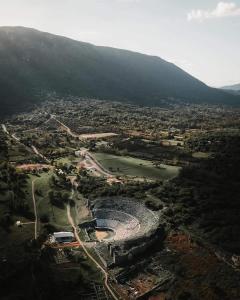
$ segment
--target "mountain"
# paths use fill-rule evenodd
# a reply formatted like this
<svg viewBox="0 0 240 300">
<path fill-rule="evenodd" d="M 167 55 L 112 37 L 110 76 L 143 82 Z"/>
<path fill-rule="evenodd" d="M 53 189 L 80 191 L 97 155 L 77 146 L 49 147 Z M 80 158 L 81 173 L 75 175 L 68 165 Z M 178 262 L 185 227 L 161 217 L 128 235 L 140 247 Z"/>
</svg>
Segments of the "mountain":
<svg viewBox="0 0 240 300">
<path fill-rule="evenodd" d="M 222 87 L 222 89 L 227 90 L 240 91 L 240 83 L 238 84 L 227 86 Z"/>
<path fill-rule="evenodd" d="M 222 87 L 222 91 L 223 89 L 224 91 L 234 95 L 239 95 L 240 97 L 240 84 L 236 84 L 234 85 Z"/>
<path fill-rule="evenodd" d="M 0 27 L 0 101 L 2 114 L 15 112 L 29 107 L 44 100 L 45 95 L 49 92 L 55 92 L 58 96 L 70 95 L 131 102 L 146 105 L 158 105 L 162 99 L 174 98 L 190 102 L 201 103 L 234 104 L 238 102 L 238 98 L 223 91 L 209 87 L 182 70 L 173 64 L 169 63 L 158 57 L 113 48 L 96 46 L 67 38 L 23 27 Z"/>
</svg>

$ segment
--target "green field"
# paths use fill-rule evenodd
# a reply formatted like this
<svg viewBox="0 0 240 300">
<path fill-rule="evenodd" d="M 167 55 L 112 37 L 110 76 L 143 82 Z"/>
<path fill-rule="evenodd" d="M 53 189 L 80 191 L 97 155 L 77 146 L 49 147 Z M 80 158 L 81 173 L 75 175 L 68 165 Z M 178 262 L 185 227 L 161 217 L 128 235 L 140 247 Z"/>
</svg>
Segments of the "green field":
<svg viewBox="0 0 240 300">
<path fill-rule="evenodd" d="M 43 173 L 36 179 L 35 184 L 35 196 L 37 204 L 37 210 L 38 216 L 44 215 L 45 214 L 49 216 L 50 222 L 52 224 L 56 226 L 63 227 L 69 227 L 69 224 L 67 218 L 66 209 L 61 209 L 55 206 L 51 205 L 48 194 L 52 189 L 50 185 L 51 179 L 53 173 L 54 172 L 50 171 L 46 173 Z M 36 190 L 40 191 L 41 196 L 37 195 Z"/>
<path fill-rule="evenodd" d="M 163 180 L 167 180 L 172 178 L 178 175 L 180 167 L 173 166 L 161 164 L 160 168 L 155 167 L 152 161 L 144 160 L 131 157 L 127 156 L 119 156 L 103 153 L 93 153 L 94 156 L 99 162 L 102 166 L 110 171 L 115 174 L 120 175 L 122 174 L 125 175 L 149 178 Z"/>
<path fill-rule="evenodd" d="M 73 160 L 73 157 L 70 157 L 68 156 L 66 157 L 55 159 L 55 163 L 60 164 L 60 163 L 63 164 L 71 164 Z"/>
</svg>

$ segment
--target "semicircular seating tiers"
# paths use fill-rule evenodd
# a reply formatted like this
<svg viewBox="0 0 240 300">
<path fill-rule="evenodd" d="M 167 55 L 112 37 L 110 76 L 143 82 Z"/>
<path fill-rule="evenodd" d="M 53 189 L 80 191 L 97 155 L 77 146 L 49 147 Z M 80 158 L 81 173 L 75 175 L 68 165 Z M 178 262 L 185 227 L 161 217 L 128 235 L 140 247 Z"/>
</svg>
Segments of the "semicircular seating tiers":
<svg viewBox="0 0 240 300">
<path fill-rule="evenodd" d="M 131 199 L 124 198 L 110 199 L 100 199 L 95 202 L 94 207 L 92 211 L 93 215 L 96 219 L 96 227 L 99 229 L 109 229 L 115 232 L 114 236 L 108 239 L 108 240 L 112 239 L 116 241 L 130 239 L 143 236 L 152 231 L 157 229 L 158 223 L 158 216 L 154 213 L 146 208 L 144 205 Z"/>
</svg>

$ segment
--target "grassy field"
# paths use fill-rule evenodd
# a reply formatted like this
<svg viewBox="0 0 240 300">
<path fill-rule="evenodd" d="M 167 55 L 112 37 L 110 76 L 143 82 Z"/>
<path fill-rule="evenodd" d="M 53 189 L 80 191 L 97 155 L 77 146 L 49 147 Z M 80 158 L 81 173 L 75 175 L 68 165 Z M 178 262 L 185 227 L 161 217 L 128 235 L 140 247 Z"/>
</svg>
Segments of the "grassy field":
<svg viewBox="0 0 240 300">
<path fill-rule="evenodd" d="M 48 215 L 50 223 L 58 228 L 68 229 L 72 227 L 69 225 L 66 212 L 66 209 L 61 209 L 55 206 L 51 205 L 48 194 L 51 189 L 51 178 L 54 172 L 50 171 L 48 172 L 41 173 L 39 177 L 33 175 L 29 175 L 28 183 L 25 189 L 26 200 L 32 213 L 34 212 L 33 206 L 32 191 L 32 181 L 35 180 L 35 196 L 37 208 L 38 219 L 43 215 Z M 6 232 L 0 228 L 0 231 L 3 232 L 0 236 L 0 242 L 2 237 L 6 243 L 6 245 L 8 240 L 10 244 L 12 238 L 17 242 L 23 241 L 27 238 L 34 238 L 34 225 L 26 225 L 21 228 L 17 228 L 15 224 L 10 228 L 10 233 Z M 0 208 L 0 218 L 5 212 L 9 211 L 5 202 L 8 198 L 8 193 L 7 193 L 1 197 Z M 20 216 L 13 216 L 14 221 L 19 220 L 23 222 L 28 222 L 31 221 Z M 40 229 L 39 225 L 37 229 Z"/>
<path fill-rule="evenodd" d="M 26 240 L 29 240 L 34 238 L 34 224 L 29 224 L 22 227 L 17 227 L 15 224 L 7 231 L 0 227 L 0 244 L 1 242 L 0 251 L 0 257 L 4 257 L 18 259 L 22 259 L 25 252 L 24 246 L 23 245 Z M 22 222 L 26 222 L 30 221 L 22 217 L 17 217 L 13 219 L 18 219 L 22 221 Z"/>
<path fill-rule="evenodd" d="M 76 165 L 80 160 L 80 158 L 75 157 L 77 156 L 70 155 L 68 156 L 67 156 L 60 158 L 54 160 L 55 164 L 61 164 L 59 163 L 66 164 L 71 164 Z"/>
<path fill-rule="evenodd" d="M 170 179 L 178 175 L 180 168 L 175 166 L 165 165 L 161 165 L 161 168 L 156 168 L 151 161 L 139 159 L 127 156 L 119 156 L 103 153 L 94 153 L 95 158 L 108 170 L 115 174 L 121 175 L 121 174 L 133 176 L 143 177 L 156 179 L 165 180 Z"/>
<path fill-rule="evenodd" d="M 73 157 L 67 157 L 69 156 L 66 157 L 55 159 L 55 163 L 60 164 L 60 163 L 65 164 L 71 164 L 73 159 Z"/>
<path fill-rule="evenodd" d="M 37 209 L 38 215 L 40 218 L 40 216 L 45 214 L 49 216 L 50 222 L 54 225 L 61 227 L 69 227 L 69 224 L 67 218 L 66 209 L 61 209 L 55 206 L 51 205 L 48 194 L 50 192 L 51 188 L 50 184 L 53 173 L 54 172 L 50 171 L 46 173 L 42 173 L 39 178 L 35 176 L 35 178 L 37 178 L 35 182 L 35 192 L 38 191 L 40 192 L 40 196 L 38 193 L 35 193 L 35 197 L 37 202 Z"/>
<path fill-rule="evenodd" d="M 28 184 L 26 190 L 27 201 L 32 212 L 33 212 L 32 188 L 32 180 L 35 180 L 35 197 L 36 201 L 38 218 L 43 215 L 49 215 L 49 220 L 52 224 L 60 227 L 64 227 L 64 228 L 69 226 L 66 214 L 66 209 L 61 209 L 50 204 L 48 192 L 49 193 L 51 189 L 50 183 L 51 185 L 51 178 L 53 174 L 53 171 L 50 171 L 41 173 L 39 177 L 33 175 L 29 175 Z"/>
</svg>

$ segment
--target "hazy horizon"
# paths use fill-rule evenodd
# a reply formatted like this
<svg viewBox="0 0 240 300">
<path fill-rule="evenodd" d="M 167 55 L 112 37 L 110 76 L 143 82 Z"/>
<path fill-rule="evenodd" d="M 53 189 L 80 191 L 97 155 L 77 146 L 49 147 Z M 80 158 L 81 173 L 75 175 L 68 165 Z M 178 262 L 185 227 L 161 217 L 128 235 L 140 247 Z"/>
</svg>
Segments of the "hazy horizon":
<svg viewBox="0 0 240 300">
<path fill-rule="evenodd" d="M 237 34 L 240 30 L 240 0 L 233 1 L 186 1 L 180 4 L 175 0 L 170 3 L 154 0 L 98 0 L 80 1 L 72 0 L 68 1 L 54 0 L 50 2 L 46 0 L 38 1 L 22 0 L 22 2 L 15 0 L 1 1 L 0 26 L 21 26 L 33 28 L 51 33 L 68 37 L 76 40 L 90 43 L 101 46 L 107 46 L 139 52 L 160 57 L 175 64 L 187 72 L 209 85 L 217 87 L 240 83 L 240 61 L 239 57 L 240 39 L 237 39 Z"/>
</svg>

